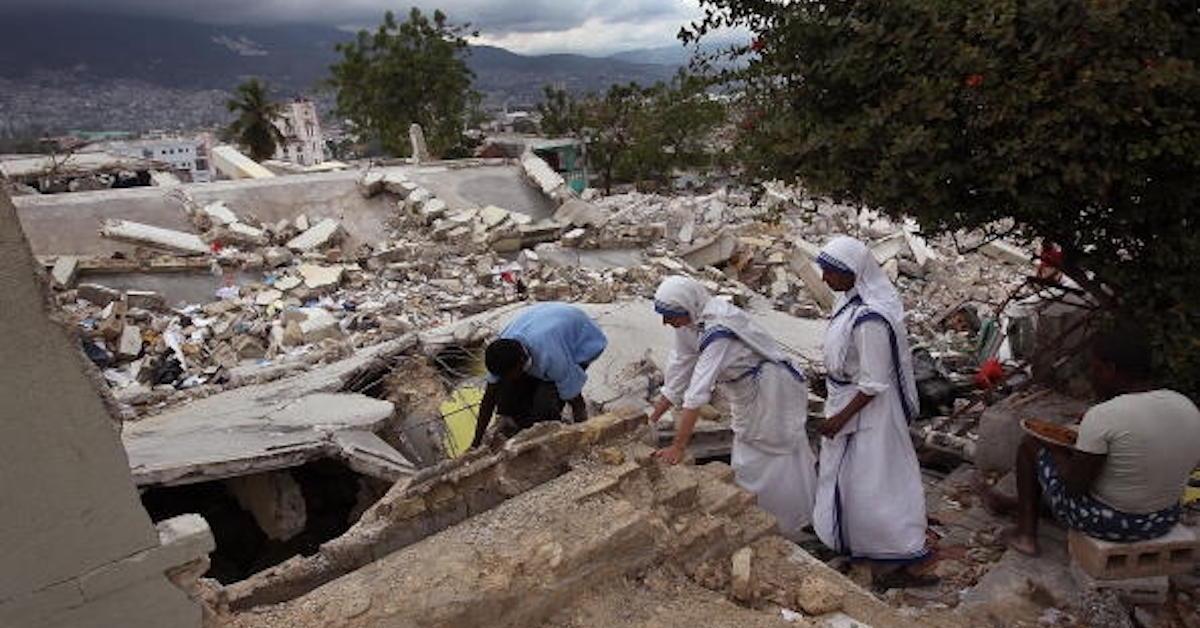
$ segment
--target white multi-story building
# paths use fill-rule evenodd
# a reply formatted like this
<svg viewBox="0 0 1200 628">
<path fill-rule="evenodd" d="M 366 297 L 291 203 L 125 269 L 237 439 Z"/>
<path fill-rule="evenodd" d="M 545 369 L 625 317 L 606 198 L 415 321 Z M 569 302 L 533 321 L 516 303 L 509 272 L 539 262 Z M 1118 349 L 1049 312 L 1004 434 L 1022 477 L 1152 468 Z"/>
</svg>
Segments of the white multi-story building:
<svg viewBox="0 0 1200 628">
<path fill-rule="evenodd" d="M 297 99 L 283 106 L 281 115 L 276 121 L 276 125 L 284 136 L 284 142 L 277 147 L 275 158 L 304 166 L 316 165 L 325 161 L 325 141 L 314 104 L 306 99 Z"/>
<path fill-rule="evenodd" d="M 211 137 L 205 134 L 192 137 L 158 137 L 107 143 L 102 146 L 114 154 L 145 159 L 170 164 L 175 172 L 182 172 L 187 174 L 192 182 L 208 182 L 214 179 L 214 173 L 210 164 L 209 151 L 211 144 Z"/>
</svg>

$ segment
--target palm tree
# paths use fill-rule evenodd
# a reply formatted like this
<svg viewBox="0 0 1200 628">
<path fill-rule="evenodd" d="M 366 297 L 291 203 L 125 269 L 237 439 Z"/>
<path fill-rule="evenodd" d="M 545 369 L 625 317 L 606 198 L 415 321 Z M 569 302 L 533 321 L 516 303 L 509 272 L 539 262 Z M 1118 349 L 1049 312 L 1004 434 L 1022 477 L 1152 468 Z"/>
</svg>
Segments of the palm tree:
<svg viewBox="0 0 1200 628">
<path fill-rule="evenodd" d="M 279 105 L 270 101 L 267 94 L 267 85 L 255 78 L 241 84 L 235 89 L 235 97 L 226 102 L 229 112 L 237 113 L 238 117 L 227 129 L 228 133 L 250 153 L 250 157 L 256 161 L 261 161 L 271 158 L 275 153 L 277 145 L 284 143 L 284 137 L 274 122 L 278 117 L 281 110 Z"/>
</svg>

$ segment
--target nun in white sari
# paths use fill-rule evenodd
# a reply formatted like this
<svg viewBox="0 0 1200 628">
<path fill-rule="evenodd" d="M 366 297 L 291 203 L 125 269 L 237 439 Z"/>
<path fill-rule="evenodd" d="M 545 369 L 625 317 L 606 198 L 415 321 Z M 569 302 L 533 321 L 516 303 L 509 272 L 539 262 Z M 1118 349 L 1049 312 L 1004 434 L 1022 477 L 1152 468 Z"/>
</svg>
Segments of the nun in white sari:
<svg viewBox="0 0 1200 628">
<path fill-rule="evenodd" d="M 759 506 L 776 516 L 781 534 L 795 540 L 811 521 L 816 480 L 815 461 L 805 430 L 808 388 L 804 376 L 791 364 L 775 340 L 736 306 L 711 296 L 699 282 L 685 277 L 668 277 L 655 294 L 655 308 L 666 324 L 675 328 L 675 347 L 665 372 L 665 384 L 651 416 L 652 424 L 674 405 L 683 409 L 676 421 L 676 434 L 673 444 L 655 454 L 672 465 L 683 458 L 701 407 L 709 402 L 715 386 L 721 386 L 731 405 L 734 440 L 731 459 L 737 484 L 757 495 Z"/>
<path fill-rule="evenodd" d="M 819 461 L 819 476 L 813 528 L 825 545 L 853 558 L 914 564 L 926 557 L 926 507 L 919 466 L 907 427 L 918 411 L 918 401 L 904 321 L 904 308 L 896 290 L 864 244 L 850 237 L 837 237 L 823 248 L 817 260 L 827 283 L 841 294 L 829 323 L 824 345 L 828 385 Z"/>
</svg>

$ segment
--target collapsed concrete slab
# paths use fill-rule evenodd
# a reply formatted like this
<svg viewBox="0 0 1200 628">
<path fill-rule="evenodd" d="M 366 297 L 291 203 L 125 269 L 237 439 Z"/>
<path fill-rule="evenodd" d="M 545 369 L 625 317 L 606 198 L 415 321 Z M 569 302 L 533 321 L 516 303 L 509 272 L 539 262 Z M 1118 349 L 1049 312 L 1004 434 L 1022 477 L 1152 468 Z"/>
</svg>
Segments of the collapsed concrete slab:
<svg viewBox="0 0 1200 628">
<path fill-rule="evenodd" d="M 167 250 L 185 254 L 204 254 L 209 252 L 209 247 L 198 235 L 125 220 L 106 220 L 103 225 L 100 232 L 103 237 Z"/>
<path fill-rule="evenodd" d="M 392 416 L 393 407 L 391 403 L 356 394 L 316 393 L 288 399 L 255 398 L 264 389 L 253 387 L 202 399 L 177 409 L 127 425 L 122 435 L 136 482 L 140 485 L 173 485 L 218 479 L 296 466 L 309 461 L 337 456 L 341 449 L 334 439 L 338 432 L 347 430 L 370 431 L 378 429 Z M 403 458 L 396 452 L 395 459 Z"/>
</svg>

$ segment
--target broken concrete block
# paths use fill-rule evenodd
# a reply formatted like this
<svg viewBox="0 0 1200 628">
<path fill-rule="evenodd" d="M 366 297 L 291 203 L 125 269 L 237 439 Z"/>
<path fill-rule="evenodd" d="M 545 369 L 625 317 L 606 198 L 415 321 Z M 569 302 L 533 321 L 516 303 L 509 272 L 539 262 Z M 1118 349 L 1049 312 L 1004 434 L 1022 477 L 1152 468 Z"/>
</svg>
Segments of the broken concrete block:
<svg viewBox="0 0 1200 628">
<path fill-rule="evenodd" d="M 1200 559 L 1200 538 L 1195 531 L 1178 523 L 1173 529 L 1164 536 L 1146 541 L 1123 543 L 1100 540 L 1074 530 L 1068 532 L 1068 550 L 1073 562 L 1086 574 L 1098 580 L 1114 580 L 1166 576 L 1189 572 Z"/>
<path fill-rule="evenodd" d="M 843 608 L 845 597 L 845 591 L 827 580 L 819 577 L 810 576 L 804 578 L 796 591 L 797 603 L 806 614 L 819 616 L 839 611 Z"/>
<path fill-rule="evenodd" d="M 870 244 L 870 248 L 877 262 L 882 265 L 895 258 L 908 248 L 907 238 L 903 230 Z"/>
<path fill-rule="evenodd" d="M 404 201 L 404 209 L 410 212 L 414 211 L 426 202 L 434 197 L 433 193 L 424 188 L 418 187 L 412 191 Z"/>
<path fill-rule="evenodd" d="M 51 277 L 55 286 L 64 289 L 69 288 L 74 285 L 79 273 L 79 258 L 72 256 L 59 256 L 56 260 L 51 272 Z"/>
<path fill-rule="evenodd" d="M 341 265 L 324 266 L 316 264 L 306 263 L 298 266 L 298 271 L 306 287 L 312 290 L 332 289 L 340 285 L 346 268 Z"/>
<path fill-rule="evenodd" d="M 919 266 L 923 267 L 930 261 L 936 261 L 940 259 L 940 255 L 928 245 L 924 238 L 917 234 L 917 228 L 915 224 L 911 225 L 906 225 L 903 231 L 909 248 Z"/>
<path fill-rule="evenodd" d="M 523 239 L 519 236 L 507 236 L 493 240 L 490 244 L 490 248 L 497 253 L 513 253 L 521 250 L 523 245 Z"/>
<path fill-rule="evenodd" d="M 447 204 L 439 198 L 431 198 L 422 204 L 419 209 L 419 213 L 429 222 L 442 217 L 446 212 L 447 208 Z"/>
<path fill-rule="evenodd" d="M 300 252 L 312 251 L 329 245 L 336 241 L 341 235 L 341 227 L 337 220 L 326 218 L 317 224 L 305 230 L 286 244 L 287 248 Z"/>
<path fill-rule="evenodd" d="M 299 331 L 303 338 L 304 343 L 314 343 L 325 339 L 341 337 L 342 333 L 337 320 L 331 313 L 326 310 L 318 308 L 301 308 L 300 312 L 306 316 L 299 324 Z"/>
<path fill-rule="evenodd" d="M 214 224 L 227 225 L 238 222 L 238 218 L 234 212 L 227 207 L 223 201 L 216 201 L 203 207 L 202 211 Z"/>
<path fill-rule="evenodd" d="M 562 236 L 561 241 L 562 246 L 570 248 L 576 248 L 583 244 L 583 242 L 587 234 L 586 230 L 581 228 L 577 228 L 569 231 Z"/>
<path fill-rule="evenodd" d="M 815 265 L 814 260 L 802 251 L 798 251 L 791 261 L 790 268 L 803 282 L 809 293 L 824 312 L 832 312 L 836 297 L 832 291 L 822 278 Z"/>
<path fill-rule="evenodd" d="M 994 240 L 983 245 L 980 249 L 980 252 L 994 259 L 1005 262 L 1020 265 L 1026 265 L 1032 262 L 1033 255 L 1012 244 L 1002 240 Z"/>
<path fill-rule="evenodd" d="M 526 152 L 521 159 L 521 166 L 525 174 L 548 196 L 552 196 L 566 185 L 565 179 L 551 168 L 545 161 L 532 152 Z"/>
<path fill-rule="evenodd" d="M 1081 589 L 1097 592 L 1111 592 L 1116 595 L 1119 600 L 1131 605 L 1157 605 L 1166 603 L 1170 588 L 1170 580 L 1168 576 L 1149 576 L 1108 580 L 1100 580 L 1087 573 L 1078 563 L 1072 563 L 1070 571 L 1074 579 Z"/>
<path fill-rule="evenodd" d="M 479 214 L 479 218 L 485 230 L 492 230 L 500 225 L 510 218 L 510 211 L 493 205 L 490 205 L 480 210 Z"/>
<path fill-rule="evenodd" d="M 279 278 L 274 284 L 275 288 L 282 291 L 289 291 L 299 286 L 304 282 L 300 277 L 290 275 Z"/>
<path fill-rule="evenodd" d="M 243 509 L 251 513 L 261 529 L 269 538 L 279 541 L 286 541 L 303 531 L 307 523 L 305 501 L 299 484 L 286 472 L 272 472 L 234 478 L 227 481 L 227 486 Z"/>
<path fill-rule="evenodd" d="M 159 293 L 151 291 L 128 290 L 125 294 L 125 301 L 129 308 L 134 308 L 146 310 L 158 310 L 166 308 L 165 298 Z"/>
<path fill-rule="evenodd" d="M 239 241 L 259 246 L 264 245 L 269 241 L 266 231 L 262 229 L 240 222 L 234 222 L 227 226 L 230 233 Z"/>
<path fill-rule="evenodd" d="M 138 357 L 141 353 L 143 345 L 140 328 L 134 325 L 125 325 L 122 330 L 117 345 L 116 355 L 120 358 L 125 359 L 133 359 Z"/>
<path fill-rule="evenodd" d="M 569 199 L 555 212 L 554 219 L 578 227 L 600 227 L 608 220 L 608 213 L 602 208 L 586 201 L 578 199 Z"/>
<path fill-rule="evenodd" d="M 715 266 L 725 263 L 732 257 L 737 245 L 737 239 L 733 236 L 724 232 L 700 242 L 693 246 L 688 248 L 681 252 L 679 257 L 684 261 L 695 268 L 702 268 L 708 266 Z"/>
<path fill-rule="evenodd" d="M 97 284 L 85 283 L 79 285 L 76 292 L 78 298 L 85 300 L 97 306 L 102 307 L 106 306 L 114 301 L 118 300 L 121 296 L 120 292 Z"/>
<path fill-rule="evenodd" d="M 385 184 L 385 176 L 381 173 L 377 171 L 369 171 L 359 178 L 357 182 L 358 189 L 361 195 L 365 198 L 370 198 L 376 196 L 384 190 Z"/>
<path fill-rule="evenodd" d="M 259 306 L 268 306 L 282 298 L 283 294 L 280 290 L 274 289 L 270 289 L 258 293 L 255 298 L 255 304 Z"/>
<path fill-rule="evenodd" d="M 293 220 L 293 225 L 298 231 L 302 232 L 306 231 L 311 227 L 310 222 L 308 217 L 304 214 L 300 214 Z"/>
<path fill-rule="evenodd" d="M 232 348 L 240 359 L 263 359 L 266 355 L 266 348 L 261 340 L 256 337 L 248 335 L 242 335 L 234 338 L 231 344 Z"/>
<path fill-rule="evenodd" d="M 731 562 L 731 573 L 732 595 L 735 600 L 745 603 L 753 602 L 754 592 L 754 585 L 752 567 L 753 549 L 749 547 L 743 547 L 732 555 Z"/>
<path fill-rule="evenodd" d="M 389 172 L 383 175 L 383 189 L 392 194 L 398 195 L 402 199 L 407 197 L 418 186 L 410 181 L 403 173 L 395 172 Z"/>
<path fill-rule="evenodd" d="M 290 249 L 283 247 L 268 247 L 262 251 L 264 262 L 268 268 L 276 268 L 284 265 L 292 261 L 293 255 Z"/>
<path fill-rule="evenodd" d="M 109 219 L 104 221 L 100 232 L 103 237 L 126 242 L 159 248 L 185 254 L 203 254 L 209 252 L 209 246 L 197 235 L 126 220 Z"/>
</svg>

